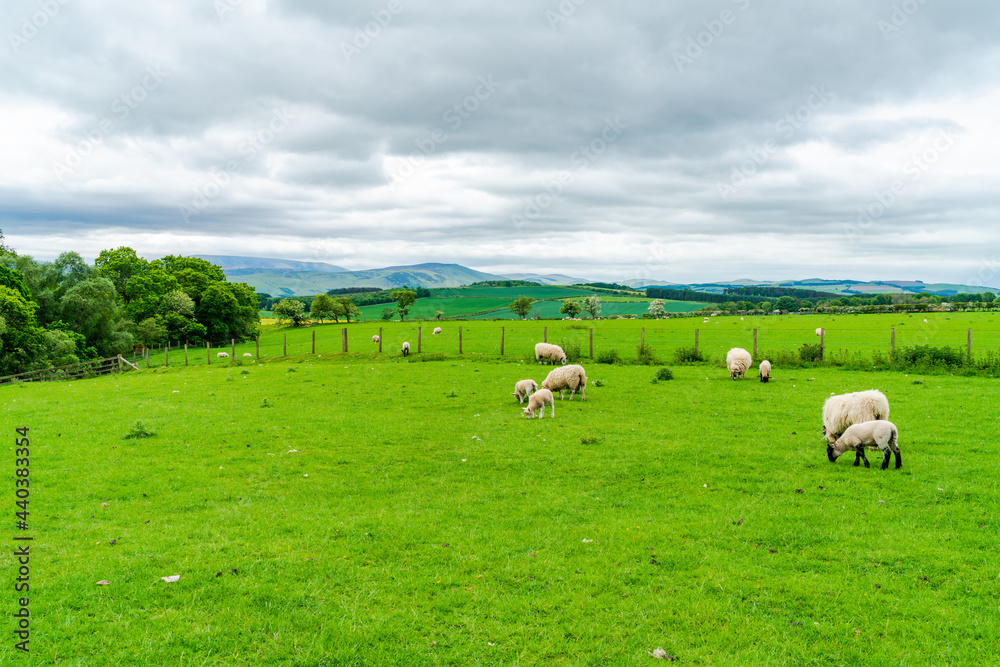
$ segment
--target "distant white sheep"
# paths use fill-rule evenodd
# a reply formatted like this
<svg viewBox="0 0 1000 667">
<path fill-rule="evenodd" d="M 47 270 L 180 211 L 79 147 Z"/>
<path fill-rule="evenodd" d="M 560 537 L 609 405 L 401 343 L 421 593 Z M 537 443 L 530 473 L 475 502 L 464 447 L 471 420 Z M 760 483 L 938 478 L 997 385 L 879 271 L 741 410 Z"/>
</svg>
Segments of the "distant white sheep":
<svg viewBox="0 0 1000 667">
<path fill-rule="evenodd" d="M 747 370 L 752 366 L 752 358 L 749 352 L 742 348 L 733 348 L 727 353 L 726 364 L 733 380 L 741 379 Z"/>
<path fill-rule="evenodd" d="M 439 335 L 443 332 L 442 331 L 441 327 L 435 327 L 432 333 L 435 336 Z"/>
<path fill-rule="evenodd" d="M 536 360 L 540 363 L 544 361 L 553 363 L 566 364 L 567 360 L 566 354 L 560 346 L 546 343 L 537 343 L 535 346 L 535 354 Z"/>
<path fill-rule="evenodd" d="M 373 335 L 372 338 L 372 343 L 377 344 L 380 342 L 380 336 L 378 335 Z"/>
<path fill-rule="evenodd" d="M 833 443 L 852 425 L 875 420 L 887 420 L 889 415 L 889 404 L 887 398 L 881 391 L 875 390 L 864 391 L 832 396 L 824 402 L 822 413 L 823 423 L 823 434 L 828 443 Z M 860 461 L 860 454 L 855 460 Z"/>
<path fill-rule="evenodd" d="M 217 358 L 227 358 L 229 357 L 229 353 L 225 352 L 218 352 L 217 354 Z"/>
<path fill-rule="evenodd" d="M 247 352 L 248 353 L 243 353 L 242 357 L 243 356 L 245 358 L 252 358 L 253 356 L 252 354 Z"/>
<path fill-rule="evenodd" d="M 402 345 L 402 353 L 405 358 L 410 352 L 410 344 L 407 342 L 403 342 Z"/>
<path fill-rule="evenodd" d="M 892 423 L 885 420 L 876 420 L 853 424 L 832 444 L 828 444 L 827 449 L 828 459 L 834 463 L 839 456 L 848 451 L 856 451 L 857 455 L 854 465 L 859 466 L 859 460 L 864 462 L 866 468 L 871 467 L 863 451 L 868 446 L 877 446 L 883 454 L 881 469 L 886 470 L 889 464 L 890 456 L 895 454 L 895 468 L 899 469 L 901 465 L 901 456 L 898 444 L 898 428 Z"/>
<path fill-rule="evenodd" d="M 530 418 L 534 416 L 535 412 L 538 411 L 538 418 L 543 418 L 545 409 L 545 405 L 551 405 L 551 417 L 554 418 L 554 398 L 552 392 L 543 388 L 535 392 L 528 400 L 528 405 L 523 409 L 523 413 L 526 418 Z"/>
<path fill-rule="evenodd" d="M 771 363 L 767 360 L 762 360 L 759 365 L 760 381 L 765 383 L 769 382 L 770 373 L 771 369 Z"/>
<path fill-rule="evenodd" d="M 820 336 L 822 335 L 823 331 L 824 330 L 820 327 L 815 329 L 815 335 Z"/>
<path fill-rule="evenodd" d="M 518 398 L 519 403 L 523 403 L 523 400 L 539 389 L 538 388 L 537 384 L 534 380 L 526 379 L 516 383 L 515 390 L 512 394 Z"/>
<path fill-rule="evenodd" d="M 563 399 L 563 390 L 570 390 L 570 395 L 569 400 L 573 400 L 571 399 L 578 389 L 581 394 L 581 399 L 586 400 L 585 391 L 587 379 L 583 366 L 578 365 L 570 365 L 551 370 L 541 385 L 544 390 L 545 389 L 559 392 L 560 399 Z"/>
</svg>

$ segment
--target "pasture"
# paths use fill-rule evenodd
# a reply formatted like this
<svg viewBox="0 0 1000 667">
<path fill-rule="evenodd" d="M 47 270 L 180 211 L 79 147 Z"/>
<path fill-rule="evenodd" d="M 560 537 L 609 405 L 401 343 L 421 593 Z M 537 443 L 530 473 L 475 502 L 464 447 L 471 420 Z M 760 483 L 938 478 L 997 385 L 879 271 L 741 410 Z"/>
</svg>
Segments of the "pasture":
<svg viewBox="0 0 1000 667">
<path fill-rule="evenodd" d="M 305 353 L 310 330 L 296 330 L 290 357 L 278 358 L 281 331 L 261 340 L 262 362 L 156 368 L 80 382 L 0 386 L 2 423 L 13 443 L 15 427 L 31 428 L 32 652 L 21 664 L 374 665 L 648 665 L 657 646 L 686 664 L 982 665 L 1000 650 L 997 443 L 992 435 L 998 388 L 991 378 L 774 367 L 772 383 L 733 382 L 717 363 L 673 367 L 675 379 L 653 383 L 654 367 L 589 363 L 587 401 L 556 401 L 556 419 L 524 420 L 511 392 L 517 379 L 542 380 L 548 368 L 525 362 L 522 341 L 502 360 L 494 351 L 474 349 L 459 357 L 424 324 L 425 354 L 408 358 L 353 346 L 351 354 Z M 900 434 L 903 469 L 883 471 L 828 463 L 820 431 L 820 408 L 827 395 L 876 387 L 887 393 Z M 596 329 L 624 351 L 638 323 L 600 322 Z M 686 326 L 662 330 L 663 337 L 689 335 L 694 321 L 678 320 Z M 154 437 L 125 440 L 138 419 Z M 0 662 L 14 663 L 13 639 L 0 646 Z M 350 325 L 351 336 L 370 336 L 370 324 Z M 476 322 L 465 342 L 487 340 Z M 14 567 L 7 565 L 7 591 L 13 591 Z M 525 322 L 525 342 L 541 331 Z M 8 477 L 11 520 L 14 514 L 12 473 Z M 408 322 L 385 335 L 409 335 Z M 718 339 L 746 334 L 733 328 Z"/>
</svg>

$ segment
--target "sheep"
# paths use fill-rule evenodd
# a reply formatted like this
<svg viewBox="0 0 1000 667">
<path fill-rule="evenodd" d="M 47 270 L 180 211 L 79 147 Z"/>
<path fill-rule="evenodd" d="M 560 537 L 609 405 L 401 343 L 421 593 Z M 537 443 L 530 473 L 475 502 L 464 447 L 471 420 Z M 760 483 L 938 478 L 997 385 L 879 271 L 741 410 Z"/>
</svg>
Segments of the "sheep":
<svg viewBox="0 0 1000 667">
<path fill-rule="evenodd" d="M 252 358 L 253 356 L 253 354 L 248 352 L 243 354 L 242 356 L 245 358 Z"/>
<path fill-rule="evenodd" d="M 569 400 L 571 400 L 576 391 L 580 390 L 582 399 L 586 401 L 585 391 L 587 379 L 583 366 L 578 365 L 570 365 L 555 369 L 549 372 L 542 384 L 542 388 L 552 391 L 558 391 L 562 401 L 564 390 L 570 390 L 571 392 Z"/>
<path fill-rule="evenodd" d="M 769 382 L 769 378 L 771 369 L 771 363 L 767 360 L 762 360 L 759 365 L 760 381 L 765 383 Z"/>
<path fill-rule="evenodd" d="M 815 333 L 816 336 L 821 336 L 823 332 L 823 330 L 820 326 L 819 328 L 816 328 Z"/>
<path fill-rule="evenodd" d="M 538 390 L 538 385 L 534 380 L 526 379 L 516 383 L 515 390 L 512 394 L 518 398 L 519 403 L 523 403 L 524 398 L 530 397 L 531 394 Z"/>
<path fill-rule="evenodd" d="M 866 446 L 877 446 L 883 454 L 881 469 L 885 471 L 888 467 L 891 454 L 895 454 L 895 469 L 901 468 L 901 456 L 898 444 L 898 428 L 892 423 L 885 420 L 872 420 L 853 424 L 832 444 L 827 444 L 827 451 L 828 459 L 833 463 L 841 455 L 847 451 L 853 451 L 857 453 L 854 465 L 858 467 L 859 461 L 863 461 L 866 468 L 871 467 L 864 453 Z"/>
<path fill-rule="evenodd" d="M 404 341 L 402 344 L 402 353 L 404 357 L 408 356 L 408 355 L 410 351 L 410 345 L 409 343 Z"/>
<path fill-rule="evenodd" d="M 553 363 L 559 363 L 565 365 L 567 361 L 566 355 L 560 346 L 546 343 L 537 343 L 535 346 L 535 355 L 536 359 L 540 364 L 544 360 Z"/>
<path fill-rule="evenodd" d="M 740 348 L 732 348 L 727 354 L 726 363 L 732 378 L 734 380 L 744 377 L 745 372 L 749 369 L 752 364 L 752 359 L 750 353 L 744 349 Z"/>
<path fill-rule="evenodd" d="M 864 391 L 832 396 L 826 399 L 823 406 L 822 416 L 823 420 L 823 435 L 828 443 L 834 443 L 851 425 L 876 420 L 887 420 L 889 415 L 889 402 L 883 393 L 877 390 Z M 855 460 L 859 462 L 862 457 L 859 453 Z"/>
<path fill-rule="evenodd" d="M 442 331 L 441 327 L 435 327 L 432 333 L 435 336 L 439 335 L 443 332 Z"/>
<path fill-rule="evenodd" d="M 524 418 L 531 418 L 538 410 L 538 418 L 543 418 L 545 405 L 551 405 L 551 417 L 554 418 L 554 400 L 552 392 L 543 388 L 532 394 L 528 400 L 528 405 L 523 410 Z"/>
<path fill-rule="evenodd" d="M 229 357 L 229 353 L 225 352 L 218 352 L 217 354 L 217 358 L 227 358 Z"/>
<path fill-rule="evenodd" d="M 372 338 L 372 343 L 377 344 L 380 342 L 380 336 L 378 335 L 373 335 Z"/>
</svg>

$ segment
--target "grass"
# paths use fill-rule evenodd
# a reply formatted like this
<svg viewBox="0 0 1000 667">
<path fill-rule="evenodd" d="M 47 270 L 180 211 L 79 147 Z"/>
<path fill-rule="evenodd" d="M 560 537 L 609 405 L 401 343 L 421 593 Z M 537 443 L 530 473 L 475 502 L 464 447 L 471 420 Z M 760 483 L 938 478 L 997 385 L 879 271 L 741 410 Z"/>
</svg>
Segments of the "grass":
<svg viewBox="0 0 1000 667">
<path fill-rule="evenodd" d="M 653 367 L 588 364 L 588 401 L 557 401 L 555 419 L 525 420 L 510 392 L 517 379 L 542 379 L 548 368 L 485 356 L 445 357 L 432 364 L 356 355 L 298 355 L 263 364 L 157 369 L 76 382 L 1 386 L 4 428 L 31 427 L 32 653 L 22 664 L 377 665 L 639 665 L 656 646 L 692 665 L 784 664 L 989 664 L 1000 647 L 1000 616 L 996 603 L 998 517 L 997 443 L 990 439 L 997 386 L 987 379 L 775 367 L 771 382 L 735 381 L 713 364 L 673 367 L 673 381 L 652 384 Z M 827 395 L 875 387 L 887 393 L 900 434 L 904 469 L 884 471 L 828 463 L 819 433 L 820 406 Z M 156 438 L 124 440 L 138 419 Z M 12 640 L 0 645 L 0 663 L 14 662 Z"/>
</svg>

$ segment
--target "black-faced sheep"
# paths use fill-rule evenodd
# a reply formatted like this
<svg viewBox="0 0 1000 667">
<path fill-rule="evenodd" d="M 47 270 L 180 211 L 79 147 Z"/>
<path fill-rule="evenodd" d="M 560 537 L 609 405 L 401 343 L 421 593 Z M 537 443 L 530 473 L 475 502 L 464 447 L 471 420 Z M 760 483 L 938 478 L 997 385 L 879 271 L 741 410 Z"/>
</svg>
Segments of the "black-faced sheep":
<svg viewBox="0 0 1000 667">
<path fill-rule="evenodd" d="M 526 379 L 527 380 L 522 380 L 516 383 L 515 390 L 512 394 L 518 398 L 519 403 L 523 403 L 523 400 L 528 397 L 538 389 L 538 385 L 534 380 Z"/>
<path fill-rule="evenodd" d="M 876 420 L 853 424 L 832 444 L 828 444 L 827 449 L 828 459 L 834 463 L 839 456 L 848 451 L 853 451 L 857 453 L 854 465 L 858 466 L 862 460 L 866 468 L 871 467 L 864 453 L 865 448 L 869 446 L 877 446 L 883 455 L 881 470 L 887 470 L 891 454 L 895 454 L 895 468 L 899 469 L 901 465 L 901 455 L 898 445 L 898 428 L 892 423 L 885 420 Z"/>
<path fill-rule="evenodd" d="M 543 419 L 545 405 L 551 405 L 551 417 L 554 418 L 554 398 L 552 392 L 543 388 L 532 394 L 528 400 L 528 405 L 523 409 L 523 413 L 526 418 L 531 418 L 538 410 L 538 417 Z"/>
<path fill-rule="evenodd" d="M 536 361 L 542 363 L 543 361 L 555 364 L 566 364 L 567 360 L 566 354 L 560 346 L 546 343 L 537 343 L 535 346 L 535 353 Z"/>
<path fill-rule="evenodd" d="M 585 392 L 587 379 L 583 367 L 579 365 L 570 365 L 555 369 L 549 372 L 542 384 L 542 388 L 552 391 L 558 391 L 562 400 L 564 390 L 570 390 L 571 392 L 569 400 L 571 400 L 576 391 L 580 390 L 582 399 L 586 399 Z"/>
<path fill-rule="evenodd" d="M 771 363 L 767 360 L 763 360 L 759 365 L 760 381 L 765 383 L 769 382 L 770 373 L 771 369 Z"/>
<path fill-rule="evenodd" d="M 828 443 L 834 443 L 851 425 L 869 421 L 887 420 L 889 415 L 889 402 L 883 393 L 877 390 L 864 391 L 832 396 L 824 402 L 822 414 L 823 424 L 823 434 Z M 861 458 L 860 453 L 856 458 L 856 462 L 860 462 Z"/>
<path fill-rule="evenodd" d="M 726 364 L 732 379 L 735 380 L 742 378 L 752 364 L 752 359 L 750 353 L 746 350 L 742 348 L 733 348 L 727 353 Z"/>
</svg>

